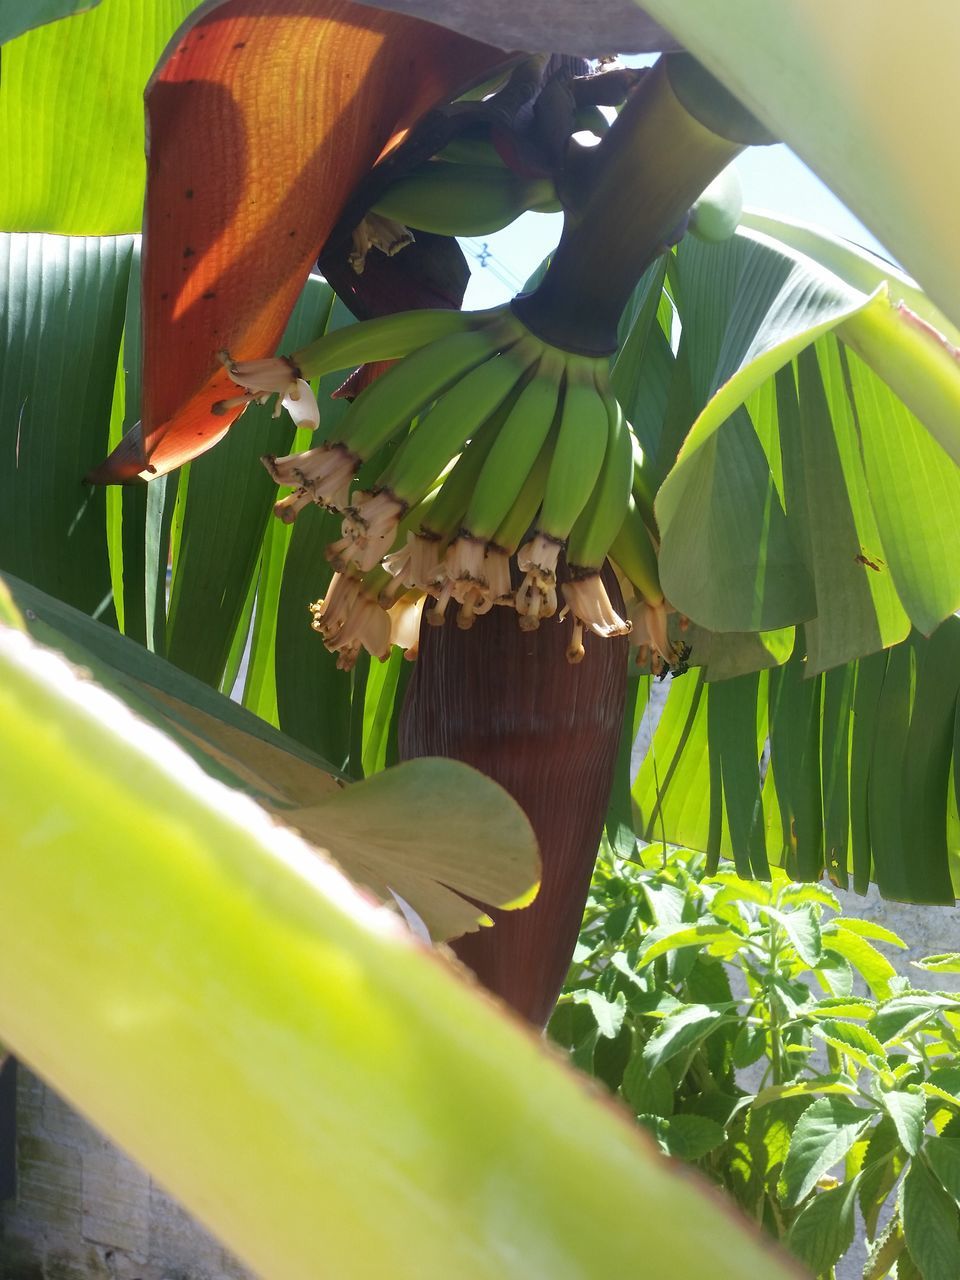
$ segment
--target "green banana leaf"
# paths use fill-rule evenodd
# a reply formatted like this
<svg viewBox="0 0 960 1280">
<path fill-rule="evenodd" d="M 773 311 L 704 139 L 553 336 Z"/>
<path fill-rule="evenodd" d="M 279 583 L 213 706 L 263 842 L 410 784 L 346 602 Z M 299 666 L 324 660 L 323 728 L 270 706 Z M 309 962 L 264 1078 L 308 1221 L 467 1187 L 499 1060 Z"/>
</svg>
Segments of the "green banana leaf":
<svg viewBox="0 0 960 1280">
<path fill-rule="evenodd" d="M 179 748 L 62 659 L 8 626 L 0 629 L 0 821 L 5 920 L 0 960 L 0 1034 L 4 1042 L 152 1172 L 241 1258 L 263 1275 L 312 1280 L 320 1273 L 343 1277 L 586 1277 L 632 1274 L 640 1248 L 651 1273 L 733 1280 L 745 1274 L 792 1275 L 767 1244 L 695 1179 L 674 1169 L 610 1105 L 601 1105 L 538 1041 L 465 984 L 443 959 L 426 951 L 293 834 L 278 827 L 255 803 L 209 778 Z"/>
<path fill-rule="evenodd" d="M 643 7 L 699 59 L 779 137 L 789 144 L 897 257 L 955 323 L 960 323 L 960 259 L 955 230 L 955 210 L 960 199 L 960 169 L 955 162 L 956 59 L 960 41 L 960 9 L 940 3 L 907 10 L 899 0 L 851 0 L 839 5 L 812 5 L 803 0 L 782 0 L 772 22 L 767 0 L 732 0 L 720 6 L 712 0 L 643 0 Z"/>
<path fill-rule="evenodd" d="M 0 44 L 5 43 L 33 28 L 94 8 L 101 0 L 34 0 L 28 9 L 20 0 L 0 0 Z"/>
<path fill-rule="evenodd" d="M 57 22 L 29 31 L 3 48 L 3 82 L 0 94 L 0 229 L 7 231 L 47 231 L 73 235 L 106 235 L 139 232 L 145 176 L 143 89 L 168 41 L 186 16 L 197 7 L 197 0 L 111 0 L 63 22 Z M 29 7 L 20 0 L 6 0 L 18 13 Z M 54 9 L 46 2 L 43 13 Z"/>
<path fill-rule="evenodd" d="M 415 911 L 435 939 L 447 939 L 490 922 L 478 902 L 510 908 L 526 905 L 536 892 L 540 866 L 531 829 L 518 807 L 492 782 L 458 762 L 438 759 L 411 762 L 345 789 L 336 770 L 313 753 L 177 667 L 15 577 L 0 577 L 34 637 L 65 655 L 176 742 L 209 774 L 237 792 L 254 797 L 272 816 L 333 857 L 352 878 L 387 903 L 397 894 Z M 435 799 L 453 793 L 465 827 L 452 838 L 449 816 Z"/>
<path fill-rule="evenodd" d="M 774 237 L 776 219 L 765 220 L 766 232 L 745 229 L 720 246 L 686 239 L 677 251 L 671 286 L 682 329 L 661 431 L 673 442 L 679 434 L 669 418 L 678 403 L 693 420 L 655 500 L 661 535 L 660 570 L 665 593 L 677 609 L 714 633 L 769 632 L 806 622 L 808 670 L 820 671 L 901 641 L 913 625 L 926 635 L 960 606 L 960 429 L 960 367 L 926 316 L 917 315 L 902 302 L 903 279 L 827 237 L 805 245 L 820 261 Z M 822 258 L 844 270 L 838 275 Z"/>
<path fill-rule="evenodd" d="M 633 788 L 638 831 L 645 839 L 685 844 L 708 852 L 715 866 L 720 856 L 733 858 L 740 876 L 767 878 L 769 864 L 780 864 L 796 878 L 816 879 L 825 873 L 837 884 L 863 892 L 875 880 L 883 896 L 913 902 L 952 903 L 960 887 L 960 829 L 956 802 L 960 753 L 960 619 L 950 617 L 928 639 L 914 631 L 900 645 L 812 676 L 801 643 L 786 666 L 711 683 L 703 671 L 675 683 Z"/>
</svg>

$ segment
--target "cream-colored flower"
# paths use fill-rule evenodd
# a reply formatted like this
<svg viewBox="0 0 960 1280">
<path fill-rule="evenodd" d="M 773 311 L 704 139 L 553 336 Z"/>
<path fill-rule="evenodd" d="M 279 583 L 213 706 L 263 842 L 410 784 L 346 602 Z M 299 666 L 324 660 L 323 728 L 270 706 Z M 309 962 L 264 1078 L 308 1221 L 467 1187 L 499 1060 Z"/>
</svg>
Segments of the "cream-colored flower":
<svg viewBox="0 0 960 1280">
<path fill-rule="evenodd" d="M 213 407 L 214 413 L 223 413 L 232 408 L 253 403 L 265 404 L 273 395 L 277 396 L 273 417 L 280 417 L 281 407 L 286 409 L 297 426 L 315 429 L 319 425 L 320 415 L 316 397 L 295 363 L 286 357 L 279 357 L 239 362 L 232 360 L 227 352 L 220 352 L 219 357 L 233 381 L 243 388 L 243 395 L 218 402 Z"/>
<path fill-rule="evenodd" d="M 279 485 L 291 485 L 308 492 L 314 502 L 331 510 L 344 511 L 349 503 L 349 492 L 360 460 L 341 443 L 320 445 L 301 453 L 280 457 L 265 455 L 260 460 Z"/>
</svg>

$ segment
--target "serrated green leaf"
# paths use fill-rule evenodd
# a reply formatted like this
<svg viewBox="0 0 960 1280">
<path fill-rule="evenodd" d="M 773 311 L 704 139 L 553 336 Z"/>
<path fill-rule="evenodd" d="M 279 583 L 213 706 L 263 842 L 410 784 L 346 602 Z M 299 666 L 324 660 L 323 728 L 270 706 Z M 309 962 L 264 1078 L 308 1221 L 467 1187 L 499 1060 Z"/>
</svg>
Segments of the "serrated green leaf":
<svg viewBox="0 0 960 1280">
<path fill-rule="evenodd" d="M 745 1023 L 740 1028 L 734 1041 L 732 1053 L 734 1066 L 741 1069 L 751 1065 L 759 1060 L 763 1055 L 766 1043 L 766 1029 L 761 1026 L 751 1026 Z"/>
<path fill-rule="evenodd" d="M 881 1091 L 879 1098 L 894 1124 L 900 1143 L 910 1156 L 915 1156 L 919 1150 L 922 1141 L 926 1116 L 926 1105 L 923 1092 L 915 1086 L 902 1090 Z"/>
<path fill-rule="evenodd" d="M 725 1139 L 724 1128 L 715 1121 L 703 1116 L 690 1114 L 677 1114 L 668 1118 L 658 1115 L 638 1115 L 638 1122 L 653 1134 L 664 1153 L 679 1160 L 692 1161 L 699 1159 L 721 1145 Z"/>
<path fill-rule="evenodd" d="M 855 1178 L 829 1190 L 819 1192 L 794 1221 L 788 1233 L 786 1243 L 791 1252 L 817 1275 L 828 1272 L 852 1244 L 854 1236 L 856 1199 L 859 1179 Z"/>
<path fill-rule="evenodd" d="M 822 956 L 821 928 L 818 914 L 811 905 L 790 911 L 781 911 L 771 907 L 763 908 L 763 913 L 780 925 L 802 961 L 812 968 L 816 966 Z"/>
<path fill-rule="evenodd" d="M 924 1145 L 924 1155 L 931 1169 L 949 1195 L 960 1204 L 960 1139 L 940 1135 L 928 1137 Z"/>
<path fill-rule="evenodd" d="M 902 1197 L 902 1219 L 907 1246 L 925 1280 L 955 1280 L 960 1271 L 960 1220 L 956 1204 L 920 1160 L 914 1160 L 911 1164 L 904 1181 Z"/>
<path fill-rule="evenodd" d="M 841 997 L 825 997 L 819 1001 L 815 1008 L 808 1012 L 808 1016 L 815 1019 L 828 1018 L 860 1018 L 864 1019 L 872 1017 L 877 1007 L 875 1003 L 871 1001 Z"/>
<path fill-rule="evenodd" d="M 673 1081 L 665 1067 L 660 1066 L 651 1071 L 643 1060 L 642 1045 L 634 1033 L 634 1050 L 624 1072 L 620 1091 L 637 1114 L 642 1113 L 661 1116 L 669 1116 L 673 1113 L 675 1100 Z"/>
<path fill-rule="evenodd" d="M 954 952 L 948 952 L 927 956 L 919 960 L 911 961 L 912 965 L 923 970 L 934 972 L 960 972 L 960 953 Z"/>
<path fill-rule="evenodd" d="M 934 993 L 913 992 L 908 995 L 891 999 L 885 1002 L 877 1012 L 871 1023 L 871 1030 L 887 1046 L 907 1031 L 928 1021 L 934 1023 L 942 1011 L 957 1008 L 958 1001 L 948 996 Z"/>
<path fill-rule="evenodd" d="M 862 1280 L 884 1280 L 906 1246 L 898 1214 L 889 1221 L 889 1222 L 871 1246 L 862 1276 Z"/>
<path fill-rule="evenodd" d="M 831 1075 L 819 1076 L 764 1088 L 756 1096 L 751 1103 L 752 1108 L 761 1108 L 785 1098 L 824 1095 L 855 1095 L 857 1090 L 852 1078 L 843 1074 L 836 1073 Z"/>
<path fill-rule="evenodd" d="M 888 1115 L 882 1115 L 871 1131 L 864 1158 L 859 1197 L 860 1207 L 864 1220 L 868 1237 L 872 1238 L 876 1235 L 879 1216 L 889 1194 L 896 1183 L 905 1162 L 905 1156 L 900 1144 L 895 1125 Z"/>
<path fill-rule="evenodd" d="M 623 992 L 618 992 L 614 1000 L 607 1000 L 598 991 L 585 989 L 572 992 L 572 998 L 575 1003 L 584 1004 L 590 1009 L 600 1036 L 610 1039 L 614 1038 L 620 1033 L 626 1010 L 626 1000 Z"/>
<path fill-rule="evenodd" d="M 886 1061 L 886 1055 L 882 1045 L 874 1035 L 856 1023 L 838 1021 L 834 1019 L 825 1019 L 814 1025 L 814 1033 L 838 1050 L 861 1065 L 867 1067 Z"/>
<path fill-rule="evenodd" d="M 719 1027 L 731 1019 L 719 1010 L 703 1005 L 689 1005 L 680 1012 L 665 1018 L 655 1033 L 646 1044 L 643 1051 L 643 1058 L 648 1070 L 653 1071 L 679 1054 L 692 1049 Z"/>
<path fill-rule="evenodd" d="M 825 950 L 840 955 L 849 962 L 865 981 L 872 994 L 880 1001 L 890 996 L 890 980 L 896 976 L 896 972 L 890 962 L 865 939 L 832 922 L 823 930 L 822 941 Z"/>
<path fill-rule="evenodd" d="M 831 923 L 843 928 L 847 931 L 871 940 L 888 943 L 902 949 L 906 948 L 908 944 L 897 934 L 892 930 L 873 921 L 854 917 L 837 916 Z"/>
<path fill-rule="evenodd" d="M 732 956 L 746 943 L 743 936 L 722 925 L 706 922 L 693 925 L 676 927 L 666 934 L 658 938 L 648 947 L 643 948 L 640 955 L 640 963 L 645 966 L 661 956 L 680 949 L 691 947 L 701 948 L 711 955 Z"/>
<path fill-rule="evenodd" d="M 787 1203 L 797 1204 L 811 1192 L 820 1178 L 842 1160 L 869 1122 L 871 1113 L 843 1098 L 822 1097 L 807 1108 L 797 1124 L 783 1169 L 783 1179 Z"/>
</svg>

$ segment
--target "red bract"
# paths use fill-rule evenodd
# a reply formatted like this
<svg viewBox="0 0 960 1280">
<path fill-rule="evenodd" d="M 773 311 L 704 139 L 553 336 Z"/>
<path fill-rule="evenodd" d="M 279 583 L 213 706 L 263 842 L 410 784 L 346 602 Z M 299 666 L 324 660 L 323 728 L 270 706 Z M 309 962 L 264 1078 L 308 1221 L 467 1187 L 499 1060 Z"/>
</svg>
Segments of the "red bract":
<svg viewBox="0 0 960 1280">
<path fill-rule="evenodd" d="M 148 169 L 143 248 L 143 369 L 142 422 L 88 478 L 96 483 L 125 482 L 170 471 L 210 448 L 224 435 L 239 411 L 215 416 L 210 406 L 236 392 L 216 356 L 221 349 L 240 360 L 274 350 L 311 266 L 355 185 L 427 109 L 504 59 L 501 52 L 425 22 L 343 0 L 229 0 L 208 9 L 179 32 L 147 88 Z"/>
</svg>

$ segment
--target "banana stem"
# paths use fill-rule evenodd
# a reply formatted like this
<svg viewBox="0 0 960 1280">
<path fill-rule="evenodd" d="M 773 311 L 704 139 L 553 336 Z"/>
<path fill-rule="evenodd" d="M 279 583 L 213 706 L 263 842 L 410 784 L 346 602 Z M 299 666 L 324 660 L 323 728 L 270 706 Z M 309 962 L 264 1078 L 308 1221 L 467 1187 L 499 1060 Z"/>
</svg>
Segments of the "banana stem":
<svg viewBox="0 0 960 1280">
<path fill-rule="evenodd" d="M 589 196 L 577 209 L 567 211 L 563 235 L 546 275 L 535 291 L 516 299 L 512 307 L 520 319 L 545 342 L 585 354 L 604 355 L 616 349 L 618 320 L 638 280 L 651 261 L 664 250 L 692 204 L 717 174 L 749 143 L 772 141 L 764 129 L 689 55 L 664 56 L 641 80 L 602 143 L 595 150 L 595 168 Z"/>
</svg>

